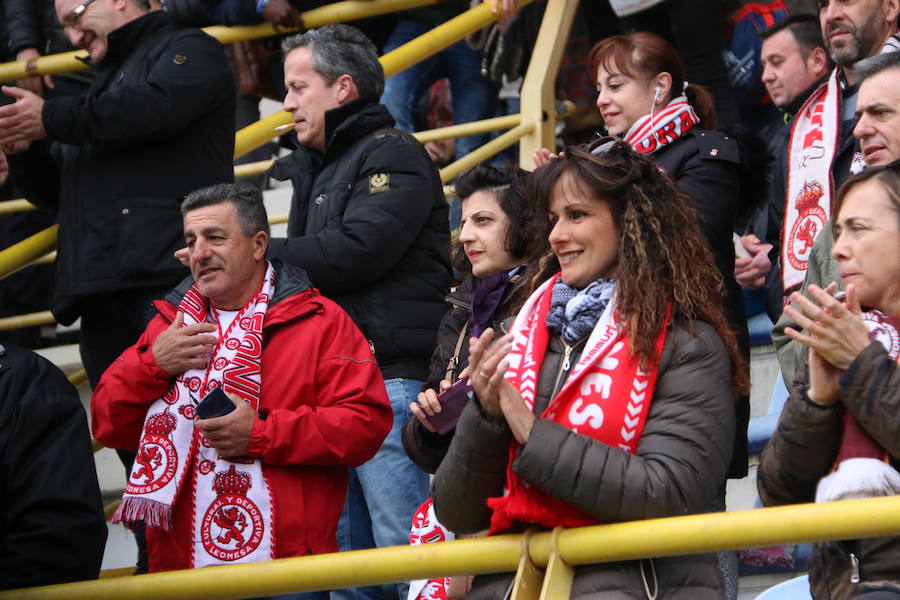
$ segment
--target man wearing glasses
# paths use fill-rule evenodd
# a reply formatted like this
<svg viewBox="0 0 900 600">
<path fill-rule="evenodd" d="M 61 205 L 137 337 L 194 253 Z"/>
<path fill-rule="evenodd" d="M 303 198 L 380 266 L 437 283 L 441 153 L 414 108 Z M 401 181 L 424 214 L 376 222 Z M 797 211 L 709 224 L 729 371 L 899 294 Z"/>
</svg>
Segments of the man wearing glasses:
<svg viewBox="0 0 900 600">
<path fill-rule="evenodd" d="M 32 202 L 58 215 L 59 231 L 52 310 L 58 322 L 69 324 L 81 317 L 80 350 L 91 384 L 95 386 L 110 362 L 136 341 L 152 315 L 151 301 L 161 297 L 187 274 L 183 266 L 173 258 L 173 252 L 183 244 L 179 207 L 182 198 L 194 189 L 233 180 L 232 162 L 235 115 L 235 84 L 222 45 L 199 30 L 174 28 L 164 11 L 152 10 L 148 0 L 55 0 L 56 13 L 73 45 L 88 51 L 84 60 L 95 72 L 95 79 L 85 95 L 44 100 L 20 87 L 3 86 L 2 93 L 16 101 L 0 108 L 0 149 L 9 155 L 12 176 L 19 190 Z"/>
</svg>

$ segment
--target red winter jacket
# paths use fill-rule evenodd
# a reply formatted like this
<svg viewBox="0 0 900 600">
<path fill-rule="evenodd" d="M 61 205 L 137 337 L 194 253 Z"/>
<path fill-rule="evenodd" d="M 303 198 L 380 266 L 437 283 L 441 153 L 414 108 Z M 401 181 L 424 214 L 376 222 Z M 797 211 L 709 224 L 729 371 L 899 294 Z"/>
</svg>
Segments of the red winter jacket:
<svg viewBox="0 0 900 600">
<path fill-rule="evenodd" d="M 392 412 L 380 370 L 363 335 L 340 307 L 322 296 L 289 267 L 276 263 L 275 293 L 263 326 L 262 391 L 259 415 L 251 430 L 249 456 L 260 459 L 274 497 L 276 558 L 337 551 L 335 532 L 346 494 L 348 467 L 364 463 L 375 454 L 392 426 Z M 188 279 L 155 306 L 159 311 L 136 344 L 124 352 L 105 372 L 91 400 L 94 437 L 110 448 L 136 449 L 150 403 L 164 394 L 172 379 L 155 364 L 151 344 L 175 317 L 175 308 L 192 282 Z M 194 474 L 191 470 L 173 507 L 174 525 L 172 532 L 153 527 L 146 528 L 151 572 L 189 568 L 190 544 L 179 541 L 191 539 L 191 501 L 186 491 L 194 486 Z"/>
</svg>

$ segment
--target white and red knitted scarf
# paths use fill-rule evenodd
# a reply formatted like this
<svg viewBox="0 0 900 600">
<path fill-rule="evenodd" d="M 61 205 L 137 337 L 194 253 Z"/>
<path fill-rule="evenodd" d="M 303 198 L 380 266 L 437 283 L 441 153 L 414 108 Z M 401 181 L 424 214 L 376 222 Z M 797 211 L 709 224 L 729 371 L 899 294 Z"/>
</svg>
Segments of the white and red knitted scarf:
<svg viewBox="0 0 900 600">
<path fill-rule="evenodd" d="M 816 492 L 816 502 L 822 502 L 894 495 L 900 495 L 900 473 L 890 464 L 886 451 L 863 428 L 850 412 L 846 411 L 843 416 L 843 426 L 838 453 L 832 472 L 819 481 Z M 881 342 L 892 360 L 900 362 L 900 319 L 891 318 L 878 311 L 873 310 L 863 314 L 864 321 L 869 331 L 870 340 Z"/>
<path fill-rule="evenodd" d="M 834 193 L 833 162 L 841 141 L 843 102 L 842 91 L 839 79 L 839 68 L 835 68 L 826 82 L 811 94 L 796 115 L 792 124 L 788 147 L 787 181 L 781 237 L 781 273 L 785 304 L 789 303 L 790 293 L 799 289 L 805 278 L 809 258 L 815 239 L 830 217 Z M 900 50 L 900 39 L 893 35 L 882 48 L 881 53 Z"/>
<path fill-rule="evenodd" d="M 827 81 L 811 94 L 795 117 L 790 133 L 789 144 L 786 195 L 782 230 L 781 265 L 782 283 L 785 301 L 804 281 L 808 260 L 816 237 L 829 218 L 833 193 L 832 163 L 840 140 L 841 129 L 842 93 L 836 68 Z"/>
<path fill-rule="evenodd" d="M 636 122 L 632 126 L 624 137 L 625 141 L 638 152 L 645 153 L 652 153 L 675 141 L 699 123 L 699 118 L 685 96 L 678 96 L 671 101 L 661 111 L 643 116 Z"/>
<path fill-rule="evenodd" d="M 207 299 L 200 294 L 196 284 L 188 290 L 177 309 L 184 313 L 184 326 L 211 321 L 219 325 L 218 340 L 206 368 L 188 370 L 174 380 L 164 396 L 154 401 L 148 410 L 137 455 L 121 504 L 112 522 L 145 520 L 149 525 L 171 530 L 173 521 L 173 505 L 177 499 L 190 504 L 192 513 L 191 567 L 263 561 L 274 558 L 274 514 L 270 491 L 259 460 L 219 457 L 194 425 L 196 401 L 219 386 L 247 400 L 255 410 L 259 409 L 261 386 L 262 325 L 274 290 L 274 269 L 269 263 L 261 288 L 224 331 Z M 183 490 L 185 479 L 194 482 L 193 489 Z"/>
<path fill-rule="evenodd" d="M 643 372 L 638 359 L 629 353 L 630 341 L 616 322 L 614 296 L 588 337 L 583 353 L 558 393 L 550 402 L 540 417 L 560 424 L 575 432 L 633 454 L 636 450 L 645 425 L 657 378 L 657 371 Z M 545 324 L 557 275 L 546 282 L 533 293 L 516 317 L 511 330 L 513 341 L 507 359 L 511 365 L 505 376 L 520 392 L 527 406 L 533 410 L 539 374 L 551 336 Z M 571 527 L 597 523 L 593 518 L 533 486 L 526 486 L 511 469 L 519 451 L 519 445 L 512 444 L 504 497 L 487 499 L 493 511 L 490 534 L 507 530 L 516 522 L 539 524 L 546 527 L 562 526 Z M 657 356 L 661 353 L 668 324 L 667 319 L 656 342 Z"/>
</svg>

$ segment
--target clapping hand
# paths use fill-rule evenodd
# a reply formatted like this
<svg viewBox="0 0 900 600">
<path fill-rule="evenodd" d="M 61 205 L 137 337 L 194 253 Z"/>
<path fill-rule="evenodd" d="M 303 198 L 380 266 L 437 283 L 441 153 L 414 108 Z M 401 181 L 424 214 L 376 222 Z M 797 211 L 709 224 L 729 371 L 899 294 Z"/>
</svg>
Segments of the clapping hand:
<svg viewBox="0 0 900 600">
<path fill-rule="evenodd" d="M 838 381 L 842 373 L 869 343 L 868 332 L 862 318 L 862 313 L 853 283 L 847 286 L 845 304 L 835 298 L 836 284 L 832 283 L 825 290 L 813 284 L 807 289 L 812 301 L 796 291 L 791 297 L 797 308 L 792 305 L 785 307 L 785 312 L 802 328 L 802 332 L 789 327 L 784 330 L 787 336 L 809 348 L 810 387 L 808 393 L 810 400 L 823 405 L 832 405 L 838 400 Z"/>
</svg>

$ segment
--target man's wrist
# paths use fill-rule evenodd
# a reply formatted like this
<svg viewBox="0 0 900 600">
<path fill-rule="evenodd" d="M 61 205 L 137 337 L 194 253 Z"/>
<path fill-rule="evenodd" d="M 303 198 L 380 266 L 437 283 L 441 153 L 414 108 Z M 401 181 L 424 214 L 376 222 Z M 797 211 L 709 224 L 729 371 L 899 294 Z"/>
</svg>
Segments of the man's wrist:
<svg viewBox="0 0 900 600">
<path fill-rule="evenodd" d="M 259 15 L 262 15 L 264 10 L 265 5 L 267 4 L 269 0 L 258 0 L 256 6 L 256 10 Z"/>
</svg>

